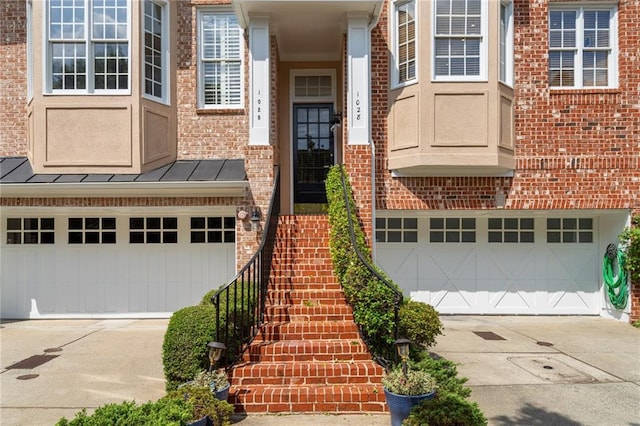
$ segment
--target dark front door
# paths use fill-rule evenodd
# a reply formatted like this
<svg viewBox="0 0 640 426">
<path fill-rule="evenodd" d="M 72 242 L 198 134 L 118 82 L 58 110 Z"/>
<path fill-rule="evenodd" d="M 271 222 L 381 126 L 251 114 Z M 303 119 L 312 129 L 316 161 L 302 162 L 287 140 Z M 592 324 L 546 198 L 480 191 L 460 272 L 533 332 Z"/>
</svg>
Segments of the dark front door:
<svg viewBox="0 0 640 426">
<path fill-rule="evenodd" d="M 330 120 L 333 115 L 333 104 L 301 104 L 294 106 L 293 154 L 294 160 L 294 203 L 326 203 L 325 181 L 330 167 L 334 164 L 334 140 Z"/>
</svg>

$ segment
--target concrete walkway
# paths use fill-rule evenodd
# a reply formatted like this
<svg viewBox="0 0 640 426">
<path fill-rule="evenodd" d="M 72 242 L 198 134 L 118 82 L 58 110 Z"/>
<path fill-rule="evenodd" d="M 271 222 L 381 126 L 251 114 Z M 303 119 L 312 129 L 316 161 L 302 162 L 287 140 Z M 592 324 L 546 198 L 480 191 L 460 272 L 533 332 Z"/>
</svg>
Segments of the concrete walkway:
<svg viewBox="0 0 640 426">
<path fill-rule="evenodd" d="M 440 337 L 433 351 L 459 364 L 459 372 L 468 378 L 473 400 L 477 401 L 493 425 L 640 425 L 640 330 L 611 320 L 588 317 L 498 317 L 442 316 L 446 334 Z M 35 320 L 3 323 L 0 329 L 0 425 L 53 425 L 60 417 L 72 418 L 77 411 L 123 400 L 143 402 L 160 398 L 165 393 L 160 351 L 167 320 Z M 333 425 L 368 426 L 389 425 L 389 415 L 291 415 L 253 416 L 235 419 L 240 426 Z M 34 355 L 51 355 L 31 359 L 45 362 L 31 368 L 7 368 Z"/>
</svg>

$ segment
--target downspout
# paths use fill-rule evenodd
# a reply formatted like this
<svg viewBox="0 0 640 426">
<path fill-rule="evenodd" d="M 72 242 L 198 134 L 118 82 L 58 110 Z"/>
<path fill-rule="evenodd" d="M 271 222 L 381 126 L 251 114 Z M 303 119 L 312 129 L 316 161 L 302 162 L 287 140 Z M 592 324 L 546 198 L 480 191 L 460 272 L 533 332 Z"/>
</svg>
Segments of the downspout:
<svg viewBox="0 0 640 426">
<path fill-rule="evenodd" d="M 371 191 L 372 203 L 372 239 L 371 243 L 372 251 L 371 251 L 373 263 L 377 265 L 376 222 L 376 157 L 375 144 L 372 137 L 372 109 L 371 70 L 371 34 L 373 30 L 377 25 L 381 14 L 383 5 L 381 4 L 380 8 L 374 16 L 369 26 L 369 47 L 368 64 L 369 70 L 367 83 L 370 89 L 369 110 L 369 122 L 368 126 L 369 130 L 369 137 L 371 149 L 372 161 L 371 177 L 372 193 Z"/>
</svg>

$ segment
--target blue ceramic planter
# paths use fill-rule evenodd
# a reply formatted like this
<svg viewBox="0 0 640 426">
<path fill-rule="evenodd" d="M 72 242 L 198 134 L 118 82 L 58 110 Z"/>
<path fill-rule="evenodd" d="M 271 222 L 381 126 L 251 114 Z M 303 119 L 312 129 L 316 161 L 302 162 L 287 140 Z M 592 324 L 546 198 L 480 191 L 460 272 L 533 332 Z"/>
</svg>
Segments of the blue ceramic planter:
<svg viewBox="0 0 640 426">
<path fill-rule="evenodd" d="M 426 394 L 410 396 L 408 395 L 401 395 L 390 392 L 386 389 L 384 389 L 386 399 L 391 415 L 391 426 L 401 426 L 402 422 L 408 417 L 411 410 L 414 406 L 426 399 L 430 399 L 434 397 L 435 391 Z"/>
<path fill-rule="evenodd" d="M 220 390 L 213 391 L 215 396 L 218 400 L 227 401 L 229 396 L 230 384 L 224 388 Z"/>
</svg>

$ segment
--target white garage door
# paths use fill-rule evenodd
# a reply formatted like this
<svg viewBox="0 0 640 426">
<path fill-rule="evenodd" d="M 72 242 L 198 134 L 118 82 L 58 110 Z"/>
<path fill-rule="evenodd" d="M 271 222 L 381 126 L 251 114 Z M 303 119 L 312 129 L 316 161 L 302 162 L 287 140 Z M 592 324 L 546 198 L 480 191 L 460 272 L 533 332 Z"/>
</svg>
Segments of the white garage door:
<svg viewBox="0 0 640 426">
<path fill-rule="evenodd" d="M 413 299 L 432 304 L 440 313 L 489 314 L 557 314 L 594 315 L 599 313 L 600 306 L 599 273 L 600 256 L 597 249 L 596 219 L 589 217 L 433 217 L 425 218 L 404 218 L 381 217 L 376 220 L 377 262 Z"/>
<path fill-rule="evenodd" d="M 198 303 L 206 292 L 223 284 L 235 274 L 235 220 L 232 212 L 214 214 L 208 213 L 154 211 L 150 210 L 124 213 L 101 212 L 76 214 L 58 214 L 46 212 L 16 214 L 3 212 L 2 227 L 1 314 L 3 318 L 74 317 L 146 317 L 165 316 L 182 307 Z"/>
</svg>

